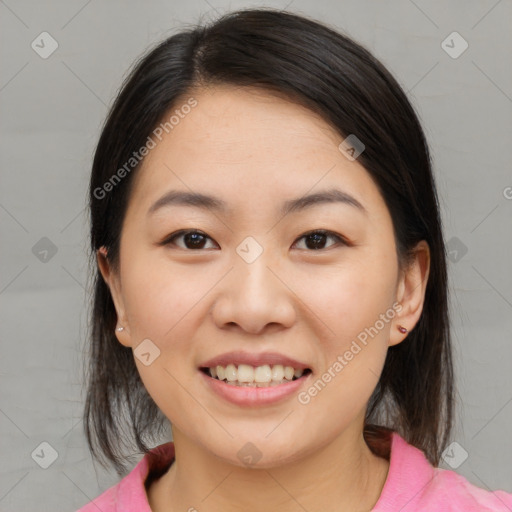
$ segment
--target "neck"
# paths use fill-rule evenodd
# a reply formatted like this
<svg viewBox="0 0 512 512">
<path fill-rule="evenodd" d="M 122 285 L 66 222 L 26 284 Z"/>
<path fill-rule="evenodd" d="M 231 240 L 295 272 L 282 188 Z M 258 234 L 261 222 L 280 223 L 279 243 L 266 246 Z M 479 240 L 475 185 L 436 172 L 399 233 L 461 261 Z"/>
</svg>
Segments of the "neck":
<svg viewBox="0 0 512 512">
<path fill-rule="evenodd" d="M 173 437 L 175 448 L 175 461 L 167 472 L 149 488 L 148 496 L 152 512 L 173 512 L 179 510 L 221 510 L 225 512 L 275 510 L 282 512 L 295 512 L 301 509 L 309 511 L 336 512 L 347 510 L 370 511 L 378 500 L 387 476 L 389 461 L 373 454 L 364 439 L 360 424 L 345 431 L 330 443 L 295 462 L 267 469 L 245 468 L 226 463 L 199 446 L 177 429 L 173 427 Z"/>
</svg>

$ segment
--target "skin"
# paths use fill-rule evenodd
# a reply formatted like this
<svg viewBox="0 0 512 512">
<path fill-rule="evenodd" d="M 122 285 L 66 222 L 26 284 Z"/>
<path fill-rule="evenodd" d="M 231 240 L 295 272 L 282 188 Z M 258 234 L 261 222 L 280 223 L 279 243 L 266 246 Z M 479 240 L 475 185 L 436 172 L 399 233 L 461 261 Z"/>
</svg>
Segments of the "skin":
<svg viewBox="0 0 512 512">
<path fill-rule="evenodd" d="M 146 388 L 171 423 L 177 458 L 168 471 L 149 488 L 148 499 L 153 512 L 198 510 L 205 511 L 368 511 L 376 504 L 387 477 L 389 462 L 372 454 L 362 435 L 365 409 L 382 371 L 388 347 L 407 340 L 397 328 L 398 324 L 412 329 L 421 315 L 430 262 L 428 244 L 421 242 L 408 269 L 399 269 L 391 217 L 383 199 L 366 169 L 357 161 L 348 160 L 337 147 L 344 138 L 313 112 L 286 100 L 255 89 L 219 86 L 193 92 L 199 104 L 149 153 L 137 174 L 122 230 L 119 273 L 113 271 L 103 249 L 98 252 L 98 266 L 111 291 L 122 332 L 115 332 L 120 343 L 134 349 L 147 337 L 160 349 L 160 355 L 147 367 L 136 356 L 134 360 Z M 198 373 L 199 364 L 221 353 L 242 349 L 251 352 L 277 351 L 307 363 L 313 371 L 313 381 L 325 372 L 362 332 L 398 301 L 402 310 L 305 406 L 294 395 L 278 404 L 250 408 L 233 405 L 212 392 Z M 147 218 L 146 212 L 157 199 L 170 189 L 207 193 L 225 200 L 233 211 L 228 215 L 183 205 L 164 208 Z M 324 204 L 282 217 L 277 211 L 282 202 L 334 186 L 354 196 L 368 210 L 366 215 L 350 205 L 338 203 Z M 250 235 L 265 249 L 250 265 L 236 253 L 237 246 Z M 182 236 L 165 246 L 158 243 L 180 229 L 198 230 L 208 235 L 198 250 Z M 244 466 L 236 453 L 249 441 L 261 451 L 261 459 L 251 467 Z M 320 240 L 319 250 L 304 234 L 315 229 L 327 229 L 349 240 L 349 246 L 330 236 Z"/>
</svg>

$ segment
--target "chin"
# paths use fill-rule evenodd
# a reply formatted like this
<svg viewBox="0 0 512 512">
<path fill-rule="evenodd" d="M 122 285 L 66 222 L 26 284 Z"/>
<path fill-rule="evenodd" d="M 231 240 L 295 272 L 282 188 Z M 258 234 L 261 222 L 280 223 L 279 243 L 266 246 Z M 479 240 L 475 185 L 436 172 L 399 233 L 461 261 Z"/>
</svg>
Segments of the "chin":
<svg viewBox="0 0 512 512">
<path fill-rule="evenodd" d="M 302 458 L 303 454 L 303 450 L 298 451 L 297 445 L 288 447 L 284 447 L 282 441 L 277 438 L 272 440 L 263 438 L 259 436 L 249 437 L 245 432 L 244 435 L 239 437 L 235 437 L 227 447 L 226 445 L 224 450 L 219 451 L 219 445 L 215 445 L 215 450 L 211 450 L 218 457 L 228 464 L 247 469 L 267 469 L 276 468 L 287 464 L 296 462 Z M 289 435 L 287 439 L 292 439 Z"/>
</svg>

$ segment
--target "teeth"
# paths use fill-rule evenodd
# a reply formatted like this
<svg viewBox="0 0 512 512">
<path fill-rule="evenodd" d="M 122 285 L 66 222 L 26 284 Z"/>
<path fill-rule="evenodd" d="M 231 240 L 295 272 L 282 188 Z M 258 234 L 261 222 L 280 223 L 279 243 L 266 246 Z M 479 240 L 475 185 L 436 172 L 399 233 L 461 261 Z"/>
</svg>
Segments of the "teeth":
<svg viewBox="0 0 512 512">
<path fill-rule="evenodd" d="M 272 367 L 272 381 L 281 381 L 284 377 L 284 369 L 282 365 L 276 365 Z"/>
<path fill-rule="evenodd" d="M 240 387 L 255 387 L 259 388 L 266 387 L 272 387 L 277 386 L 283 383 L 290 382 L 286 380 L 285 380 L 281 382 L 275 382 L 273 381 L 269 383 L 256 383 L 258 382 L 245 383 L 237 381 L 233 382 L 229 382 L 223 381 L 229 385 Z"/>
<path fill-rule="evenodd" d="M 210 375 L 214 378 L 227 381 L 227 384 L 241 386 L 258 387 L 279 385 L 284 381 L 286 382 L 291 381 L 295 378 L 300 378 L 305 371 L 301 369 L 295 369 L 291 366 L 275 365 L 266 365 L 255 367 L 245 364 L 238 365 L 238 367 L 233 364 L 229 364 L 225 367 L 219 366 L 209 368 Z"/>
<path fill-rule="evenodd" d="M 287 366 L 284 369 L 284 377 L 289 380 L 292 380 L 294 376 L 294 371 L 293 367 Z"/>
<path fill-rule="evenodd" d="M 254 381 L 258 383 L 268 383 L 272 381 L 271 369 L 269 365 L 263 365 L 265 366 L 260 366 L 255 368 L 254 373 Z M 240 377 L 239 380 L 241 380 Z"/>
<path fill-rule="evenodd" d="M 254 381 L 254 373 L 255 375 L 254 368 L 251 366 L 243 364 L 242 364 L 238 366 L 238 373 L 236 374 L 239 382 L 249 383 Z"/>
<path fill-rule="evenodd" d="M 225 378 L 226 378 L 228 382 L 233 382 L 237 380 L 237 369 L 234 364 L 229 364 L 225 369 Z"/>
</svg>

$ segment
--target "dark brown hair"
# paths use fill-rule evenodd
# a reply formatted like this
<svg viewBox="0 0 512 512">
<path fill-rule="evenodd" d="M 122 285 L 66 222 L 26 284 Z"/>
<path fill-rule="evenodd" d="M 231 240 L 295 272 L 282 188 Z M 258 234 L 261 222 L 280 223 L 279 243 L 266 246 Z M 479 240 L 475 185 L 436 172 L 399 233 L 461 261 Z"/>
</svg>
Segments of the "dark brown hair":
<svg viewBox="0 0 512 512">
<path fill-rule="evenodd" d="M 88 385 L 84 414 L 85 432 L 91 452 L 106 468 L 102 458 L 113 465 L 119 475 L 125 474 L 127 458 L 134 446 L 145 454 L 149 449 L 148 440 L 159 434 L 167 421 L 147 392 L 139 376 L 131 349 L 120 344 L 115 336 L 116 314 L 110 292 L 97 267 L 96 252 L 101 246 L 107 247 L 109 263 L 115 271 L 119 268 L 119 240 L 125 214 L 138 164 L 106 193 L 104 185 L 146 142 L 149 135 L 180 99 L 201 87 L 219 84 L 256 87 L 295 101 L 320 115 L 344 137 L 354 134 L 367 146 L 358 159 L 372 177 L 384 199 L 393 221 L 399 263 L 404 268 L 416 243 L 425 239 L 430 247 L 431 263 L 423 311 L 417 324 L 404 342 L 389 348 L 382 374 L 368 405 L 365 432 L 366 440 L 375 439 L 380 426 L 395 430 L 410 443 L 423 451 L 432 464 L 437 465 L 452 430 L 453 370 L 449 325 L 446 256 L 437 196 L 428 146 L 419 119 L 401 87 L 383 65 L 364 47 L 325 25 L 298 15 L 271 9 L 249 9 L 230 13 L 209 24 L 195 26 L 170 37 L 159 44 L 138 61 L 123 85 L 108 115 L 95 152 L 89 189 L 92 285 L 94 296 L 91 310 L 87 368 Z"/>
</svg>

